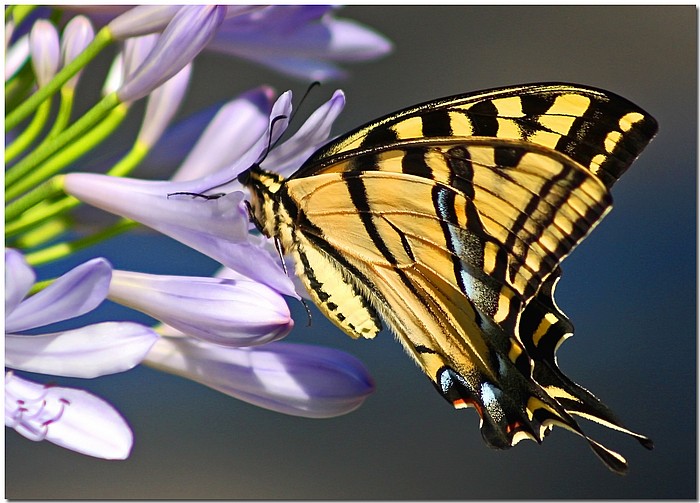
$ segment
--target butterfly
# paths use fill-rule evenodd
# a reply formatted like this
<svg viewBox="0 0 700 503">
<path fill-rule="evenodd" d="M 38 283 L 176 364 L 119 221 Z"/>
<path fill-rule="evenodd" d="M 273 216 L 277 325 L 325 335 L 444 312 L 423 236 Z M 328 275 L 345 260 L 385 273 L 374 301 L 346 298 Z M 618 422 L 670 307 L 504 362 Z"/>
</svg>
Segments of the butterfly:
<svg viewBox="0 0 700 503">
<path fill-rule="evenodd" d="M 480 416 L 482 437 L 491 448 L 506 449 L 526 438 L 539 442 L 557 425 L 580 435 L 611 470 L 626 473 L 627 460 L 585 434 L 573 416 L 583 417 L 634 437 L 647 449 L 653 446 L 651 439 L 627 429 L 599 399 L 561 373 L 555 358 L 557 347 L 573 333 L 573 325 L 554 303 L 554 291 L 561 274 L 560 262 L 581 242 L 611 208 L 610 189 L 658 131 L 656 121 L 636 105 L 608 91 L 567 83 L 539 83 L 492 89 L 430 101 L 377 119 L 320 147 L 288 180 L 255 164 L 237 178 L 250 191 L 249 214 L 255 226 L 294 259 L 296 271 L 320 311 L 352 338 L 374 338 L 385 323 L 444 398 L 456 408 L 474 407 Z"/>
</svg>

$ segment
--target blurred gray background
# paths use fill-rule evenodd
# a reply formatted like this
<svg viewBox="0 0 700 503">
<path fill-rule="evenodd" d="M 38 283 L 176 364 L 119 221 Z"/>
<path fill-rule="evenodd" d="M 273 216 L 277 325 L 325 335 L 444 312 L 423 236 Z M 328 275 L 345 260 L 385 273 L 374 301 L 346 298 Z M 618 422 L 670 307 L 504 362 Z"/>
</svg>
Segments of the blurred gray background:
<svg viewBox="0 0 700 503">
<path fill-rule="evenodd" d="M 656 7 L 552 6 L 543 7 L 449 6 L 439 7 L 349 6 L 339 14 L 371 25 L 396 43 L 395 53 L 380 61 L 346 66 L 351 78 L 315 89 L 310 102 L 321 103 L 339 86 L 346 91 L 348 104 L 335 127 L 338 134 L 386 113 L 433 98 L 502 85 L 551 80 L 575 82 L 605 88 L 627 97 L 654 115 L 661 126 L 659 135 L 614 189 L 615 209 L 565 263 L 556 301 L 575 323 L 576 335 L 559 349 L 559 365 L 570 377 L 600 396 L 630 427 L 653 438 L 656 450 L 648 452 L 631 439 L 585 423 L 592 436 L 627 457 L 631 468 L 626 478 L 609 473 L 581 439 L 559 428 L 540 446 L 525 441 L 508 451 L 492 451 L 482 443 L 475 411 L 456 411 L 443 400 L 387 332 L 372 341 L 352 341 L 315 312 L 313 328 L 306 328 L 303 307 L 291 304 L 298 325 L 286 340 L 318 343 L 344 349 L 362 359 L 376 378 L 377 390 L 358 411 L 336 419 L 315 420 L 284 416 L 248 405 L 191 382 L 143 368 L 94 381 L 57 380 L 60 384 L 84 387 L 110 400 L 129 419 L 137 440 L 130 460 L 112 463 L 85 457 L 50 444 L 29 442 L 9 429 L 6 434 L 6 497 L 12 499 L 214 499 L 389 499 L 696 498 L 696 282 L 697 14 L 695 6 Z M 211 54 L 200 57 L 182 116 L 263 83 L 301 94 L 306 85 L 242 61 Z M 143 233 L 122 237 L 97 250 L 120 268 L 172 274 L 210 274 L 217 268 L 214 263 L 167 239 Z M 136 113 L 129 125 L 136 128 L 141 117 Z"/>
</svg>

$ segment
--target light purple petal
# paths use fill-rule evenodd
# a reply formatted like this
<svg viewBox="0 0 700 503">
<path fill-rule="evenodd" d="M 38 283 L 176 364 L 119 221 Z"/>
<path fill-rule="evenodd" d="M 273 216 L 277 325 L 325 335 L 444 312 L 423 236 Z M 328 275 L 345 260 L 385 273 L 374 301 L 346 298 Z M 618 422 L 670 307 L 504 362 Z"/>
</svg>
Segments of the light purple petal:
<svg viewBox="0 0 700 503">
<path fill-rule="evenodd" d="M 58 333 L 38 335 L 19 335 L 5 334 L 5 366 L 19 370 L 67 377 L 90 378 L 127 371 L 140 363 L 158 338 L 157 334 L 149 328 L 136 323 L 126 322 L 105 322 Z"/>
<path fill-rule="evenodd" d="M 122 72 L 121 86 L 127 79 L 132 78 L 135 73 L 141 66 L 153 50 L 161 35 L 153 34 L 130 38 L 124 42 L 123 55 L 124 53 Z"/>
<path fill-rule="evenodd" d="M 178 170 L 171 179 L 175 181 L 196 179 L 214 172 L 234 162 L 252 148 L 267 130 L 272 104 L 272 98 L 273 90 L 268 87 L 261 87 L 246 93 L 224 105 L 208 125 L 195 145 L 191 150 Z"/>
<path fill-rule="evenodd" d="M 287 129 L 292 111 L 292 94 L 290 90 L 281 95 L 274 104 L 271 111 L 267 130 L 258 139 L 249 150 L 223 169 L 192 182 L 188 186 L 190 191 L 198 193 L 207 193 L 212 192 L 212 188 L 216 188 L 216 192 L 227 192 L 233 190 L 240 190 L 241 186 L 236 180 L 236 176 L 262 159 L 269 150 Z"/>
<path fill-rule="evenodd" d="M 254 348 L 226 348 L 187 338 L 161 338 L 149 354 L 146 361 L 150 366 L 196 381 L 226 394 L 264 408 L 291 415 L 315 418 L 332 417 L 348 413 L 357 408 L 374 389 L 373 379 L 364 366 L 356 358 L 337 350 L 317 346 L 277 342 Z"/>
<path fill-rule="evenodd" d="M 247 275 L 249 270 L 253 271 L 269 267 L 269 275 L 264 278 L 264 283 L 284 295 L 296 296 L 293 285 L 278 264 L 275 268 L 272 258 L 267 255 L 256 254 L 257 248 L 249 243 L 247 216 L 241 210 L 242 192 L 233 192 L 219 198 L 209 200 L 188 195 L 168 195 L 179 191 L 198 192 L 191 182 L 160 182 L 113 177 L 86 173 L 70 173 L 64 176 L 64 189 L 70 194 L 87 203 L 118 215 L 135 220 L 175 239 L 211 257 L 223 264 Z"/>
<path fill-rule="evenodd" d="M 364 26 L 351 20 L 334 18 L 325 6 L 274 6 L 261 12 L 226 21 L 208 47 L 213 50 L 249 59 L 297 77 L 314 80 L 323 80 L 342 77 L 345 73 L 329 61 L 361 61 L 373 59 L 386 55 L 392 50 L 392 44 L 384 37 Z"/>
<path fill-rule="evenodd" d="M 45 85 L 51 80 L 58 70 L 60 59 L 59 39 L 58 33 L 52 23 L 46 20 L 38 20 L 34 24 L 30 33 L 30 44 L 31 60 L 38 83 L 40 87 Z"/>
<path fill-rule="evenodd" d="M 144 62 L 134 74 L 128 77 L 125 83 L 117 92 L 121 102 L 129 102 L 142 98 L 177 73 L 186 65 L 204 48 L 214 35 L 222 21 L 226 12 L 226 8 L 217 6 L 203 6 L 187 5 L 178 11 L 163 32 L 156 45 Z"/>
<path fill-rule="evenodd" d="M 61 63 L 64 66 L 74 60 L 94 39 L 94 31 L 89 19 L 84 16 L 77 16 L 68 22 L 63 32 L 61 40 Z M 82 72 L 82 70 L 74 75 L 65 85 L 70 88 L 75 88 Z"/>
<path fill-rule="evenodd" d="M 150 149 L 159 139 L 172 119 L 175 115 L 183 99 L 190 80 L 191 70 L 191 64 L 187 64 L 183 69 L 170 79 L 152 92 L 149 96 L 143 123 L 138 135 L 138 140 L 141 144 Z"/>
<path fill-rule="evenodd" d="M 29 35 L 25 35 L 21 37 L 8 48 L 5 57 L 5 82 L 9 81 L 23 66 L 29 57 L 30 53 Z"/>
<path fill-rule="evenodd" d="M 26 299 L 10 313 L 6 316 L 6 332 L 19 332 L 79 316 L 92 310 L 100 304 L 106 297 L 111 276 L 111 266 L 105 259 L 96 258 L 82 264 L 61 276 L 50 285 L 34 295 Z"/>
<path fill-rule="evenodd" d="M 345 96 L 341 90 L 337 90 L 330 99 L 312 114 L 292 137 L 269 153 L 265 161 L 261 163 L 262 167 L 278 173 L 285 177 L 289 176 L 301 166 L 314 151 L 327 142 L 334 122 L 345 106 Z"/>
<path fill-rule="evenodd" d="M 36 277 L 34 271 L 26 262 L 23 255 L 18 250 L 7 248 L 5 250 L 5 317 L 9 316 L 27 295 L 35 281 Z"/>
<path fill-rule="evenodd" d="M 162 276 L 115 270 L 108 297 L 114 301 L 143 312 L 180 331 L 197 338 L 217 344 L 240 347 L 264 344 L 284 337 L 294 327 L 286 301 L 278 293 L 264 285 L 246 278 L 230 279 L 203 277 Z"/>
<path fill-rule="evenodd" d="M 113 19 L 108 25 L 113 37 L 119 40 L 123 39 L 162 31 L 170 22 L 181 7 L 176 5 L 141 5 L 133 8 Z"/>
<path fill-rule="evenodd" d="M 133 435 L 126 421 L 112 406 L 103 400 L 83 390 L 54 386 L 44 386 L 20 378 L 10 372 L 6 374 L 5 387 L 5 420 L 6 426 L 13 428 L 20 434 L 33 441 L 47 440 L 60 446 L 83 454 L 106 459 L 126 459 L 129 455 L 133 442 Z"/>
</svg>

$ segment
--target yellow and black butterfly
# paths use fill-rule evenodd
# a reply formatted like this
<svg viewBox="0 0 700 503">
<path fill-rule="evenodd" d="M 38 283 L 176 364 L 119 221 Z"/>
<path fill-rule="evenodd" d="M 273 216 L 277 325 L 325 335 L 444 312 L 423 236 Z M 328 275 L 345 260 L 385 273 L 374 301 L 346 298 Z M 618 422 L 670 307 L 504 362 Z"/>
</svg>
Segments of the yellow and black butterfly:
<svg viewBox="0 0 700 503">
<path fill-rule="evenodd" d="M 572 416 L 581 416 L 633 436 L 650 449 L 652 441 L 625 428 L 595 396 L 566 377 L 557 366 L 555 353 L 561 342 L 573 333 L 573 325 L 554 303 L 553 292 L 560 275 L 560 263 L 612 207 L 609 190 L 657 132 L 656 121 L 640 108 L 613 93 L 579 85 L 549 83 L 506 87 L 430 101 L 383 117 L 330 142 L 310 157 L 298 171 L 286 180 L 255 165 L 238 178 L 251 191 L 250 216 L 258 228 L 295 259 L 296 271 L 321 311 L 349 336 L 372 338 L 380 331 L 382 319 L 446 399 L 457 408 L 473 406 L 481 417 L 481 433 L 488 446 L 504 449 L 526 438 L 540 442 L 555 424 L 581 435 L 611 470 L 623 474 L 628 466 L 623 457 L 586 436 Z"/>
</svg>

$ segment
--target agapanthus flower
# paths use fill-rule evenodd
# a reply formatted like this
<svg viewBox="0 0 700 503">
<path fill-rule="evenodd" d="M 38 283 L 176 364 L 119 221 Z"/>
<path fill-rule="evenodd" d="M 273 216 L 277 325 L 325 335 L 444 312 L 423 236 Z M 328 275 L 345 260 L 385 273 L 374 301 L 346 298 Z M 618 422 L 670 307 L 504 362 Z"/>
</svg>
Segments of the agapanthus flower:
<svg viewBox="0 0 700 503">
<path fill-rule="evenodd" d="M 25 334 L 48 325 L 80 316 L 95 309 L 107 297 L 112 271 L 110 264 L 103 259 L 93 259 L 74 268 L 37 293 L 27 296 L 35 282 L 35 274 L 17 250 L 5 249 L 6 290 L 5 313 L 5 366 L 13 369 L 66 377 L 90 378 L 129 370 L 142 361 L 159 337 L 149 328 L 133 322 L 104 322 L 56 332 Z M 5 382 L 12 381 L 11 393 L 6 393 L 6 424 L 16 428 L 18 432 L 34 440 L 46 439 L 68 448 L 98 457 L 125 458 L 131 449 L 131 434 L 126 422 L 110 405 L 86 392 L 61 388 L 45 388 L 8 374 Z M 101 436 L 96 424 L 104 424 L 104 436 L 116 432 L 120 434 L 112 439 Z"/>
<path fill-rule="evenodd" d="M 341 351 L 279 342 L 294 326 L 285 297 L 300 298 L 291 263 L 283 261 L 271 241 L 252 231 L 237 174 L 257 163 L 288 175 L 329 138 L 332 124 L 346 102 L 339 90 L 289 138 L 277 146 L 292 117 L 292 92 L 283 93 L 275 102 L 273 90 L 265 84 L 216 109 L 174 126 L 170 125 L 189 85 L 195 56 L 207 49 L 240 56 L 307 80 L 337 77 L 343 73 L 334 62 L 368 60 L 384 54 L 391 48 L 387 40 L 361 25 L 336 18 L 333 8 L 313 6 L 143 6 L 57 8 L 85 12 L 69 20 L 61 32 L 49 19 L 50 8 L 8 6 L 6 10 L 6 244 L 6 272 L 6 424 L 28 438 L 49 441 L 89 455 L 119 460 L 129 454 L 133 439 L 127 423 L 111 405 L 85 391 L 28 381 L 15 373 L 25 371 L 62 377 L 91 378 L 127 370 L 141 363 L 191 379 L 229 395 L 275 411 L 309 417 L 330 417 L 355 410 L 374 388 L 371 377 L 359 361 Z M 137 222 L 172 237 L 220 262 L 224 267 L 217 277 L 175 276 L 116 270 L 104 259 L 91 259 L 47 284 L 37 284 L 30 264 L 40 266 L 135 226 Z M 102 99 L 76 118 L 73 100 L 77 79 L 99 53 L 115 42 L 121 46 L 102 88 Z M 51 326 L 93 311 L 105 298 L 152 316 L 158 324 L 152 328 L 129 322 L 101 322 L 65 330 Z M 148 98 L 142 125 L 132 145 L 101 156 L 98 148 L 120 125 L 134 102 Z M 83 201 L 123 217 L 95 233 L 77 234 L 68 213 Z M 178 160 L 160 180 L 125 178 L 145 160 Z M 107 175 L 62 172 L 84 165 L 103 167 Z M 195 144 L 195 133 L 205 130 Z"/>
<path fill-rule="evenodd" d="M 223 21 L 213 39 L 207 44 L 206 49 L 247 59 L 294 77 L 306 80 L 325 80 L 344 77 L 345 73 L 335 62 L 369 61 L 387 55 L 392 49 L 392 43 L 380 34 L 354 21 L 335 17 L 336 7 L 316 5 L 252 5 L 227 6 Z M 141 5 L 125 11 L 124 6 L 66 6 L 67 10 L 83 13 L 107 24 L 116 39 L 122 39 L 162 31 L 179 11 L 177 6 L 151 6 Z"/>
<path fill-rule="evenodd" d="M 361 405 L 374 388 L 374 380 L 359 360 L 339 350 L 312 345 L 275 342 L 258 347 L 244 348 L 223 347 L 193 338 L 164 336 L 155 345 L 145 361 L 149 366 L 193 380 L 236 398 L 261 407 L 286 414 L 314 418 L 333 417 L 351 412 Z"/>
<path fill-rule="evenodd" d="M 5 381 L 5 424 L 27 438 L 36 441 L 47 440 L 60 446 L 83 454 L 106 459 L 124 459 L 128 457 L 133 443 L 133 435 L 126 421 L 112 406 L 103 400 L 83 390 L 50 385 L 42 385 L 23 379 L 11 372 L 6 372 Z"/>
<path fill-rule="evenodd" d="M 296 296 L 292 282 L 279 264 L 279 258 L 268 253 L 259 239 L 248 233 L 249 225 L 247 211 L 242 203 L 244 193 L 235 190 L 213 200 L 177 194 L 183 192 L 200 194 L 215 189 L 236 187 L 235 176 L 267 155 L 264 164 L 275 162 L 285 171 L 297 168 L 321 144 L 327 140 L 333 122 L 344 106 L 344 95 L 338 90 L 330 100 L 316 110 L 295 134 L 280 146 L 267 153 L 271 143 L 282 135 L 288 122 L 275 118 L 291 116 L 291 92 L 283 94 L 273 106 L 266 129 L 261 131 L 254 143 L 229 165 L 196 180 L 184 181 L 155 181 L 120 178 L 116 179 L 98 174 L 71 173 L 65 176 L 63 183 L 66 192 L 91 205 L 139 222 L 167 235 L 215 259 L 224 265 L 273 288 L 285 295 Z M 217 150 L 206 152 L 216 160 Z M 229 144 L 221 143 L 217 148 L 224 149 Z"/>
</svg>

